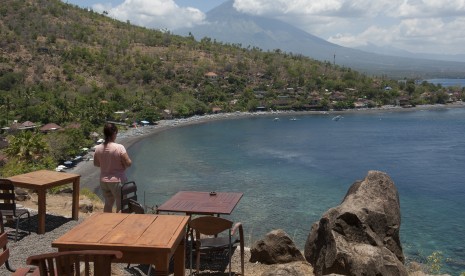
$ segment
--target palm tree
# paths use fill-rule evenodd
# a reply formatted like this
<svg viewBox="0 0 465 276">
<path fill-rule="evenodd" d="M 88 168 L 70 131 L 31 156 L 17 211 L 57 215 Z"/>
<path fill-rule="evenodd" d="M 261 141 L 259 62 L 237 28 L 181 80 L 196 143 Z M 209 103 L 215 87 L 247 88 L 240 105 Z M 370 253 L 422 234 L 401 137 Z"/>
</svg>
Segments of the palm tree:
<svg viewBox="0 0 465 276">
<path fill-rule="evenodd" d="M 13 158 L 17 158 L 18 161 L 33 162 L 41 158 L 48 152 L 48 148 L 46 142 L 42 139 L 42 135 L 40 133 L 36 133 L 29 131 L 24 131 L 15 136 L 11 136 L 8 138 L 9 142 L 9 146 L 6 148 L 5 152 L 8 156 Z"/>
</svg>

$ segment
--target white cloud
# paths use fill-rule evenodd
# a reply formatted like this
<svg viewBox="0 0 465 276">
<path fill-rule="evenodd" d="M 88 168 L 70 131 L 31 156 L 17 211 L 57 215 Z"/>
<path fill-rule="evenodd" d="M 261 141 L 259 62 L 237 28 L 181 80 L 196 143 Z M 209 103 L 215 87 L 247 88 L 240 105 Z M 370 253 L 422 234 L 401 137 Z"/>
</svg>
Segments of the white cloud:
<svg viewBox="0 0 465 276">
<path fill-rule="evenodd" d="M 463 46 L 465 38 L 465 0 L 339 0 L 235 0 L 234 7 L 241 12 L 275 18 L 296 26 L 312 34 L 340 45 L 351 47 L 372 43 L 381 46 L 390 46 L 415 52 L 458 53 L 464 53 Z M 189 27 L 205 23 L 206 15 L 196 8 L 186 8 L 178 6 L 174 0 L 126 0 L 121 4 L 115 7 L 100 5 L 93 6 L 94 10 L 101 11 L 106 10 L 110 16 L 123 21 L 129 20 L 131 23 L 152 28 L 173 30 L 183 27 Z"/>
<path fill-rule="evenodd" d="M 409 19 L 401 20 L 398 24 L 385 27 L 373 26 L 369 27 L 362 32 L 354 34 L 348 33 L 338 33 L 328 38 L 330 42 L 349 47 L 355 47 L 369 44 L 370 43 L 380 46 L 389 46 L 406 50 L 411 52 L 424 53 L 453 54 L 463 53 L 463 48 L 461 45 L 465 44 L 465 18 L 461 18 L 448 22 L 438 18 L 417 18 L 415 19 Z"/>
<path fill-rule="evenodd" d="M 238 10 L 247 13 L 258 15 L 286 14 L 291 15 L 303 15 L 352 17 L 353 15 L 362 16 L 370 16 L 377 13 L 386 11 L 386 6 L 395 7 L 400 3 L 395 4 L 395 0 L 391 1 L 381 0 L 383 1 L 359 0 L 352 1 L 338 0 L 277 0 L 273 1 L 265 0 L 235 0 L 234 7 Z"/>
<path fill-rule="evenodd" d="M 110 16 L 119 20 L 124 21 L 128 20 L 133 24 L 156 29 L 167 29 L 171 30 L 183 27 L 191 27 L 195 25 L 203 24 L 205 19 L 205 14 L 198 9 L 190 7 L 180 7 L 172 0 L 125 0 L 123 3 L 115 7 L 99 5 L 94 5 L 93 8 L 98 11 L 107 11 Z"/>
<path fill-rule="evenodd" d="M 452 54 L 463 53 L 462 46 L 465 42 L 465 18 L 460 18 L 450 21 L 446 21 L 440 18 L 416 18 L 403 20 L 399 25 L 399 39 L 393 42 L 400 44 L 414 52 L 435 52 L 443 54 Z"/>
<path fill-rule="evenodd" d="M 269 16 L 282 20 L 329 41 L 343 46 L 354 47 L 371 43 L 380 46 L 390 46 L 416 52 L 457 53 L 462 53 L 465 34 L 465 0 L 354 0 L 350 1 L 340 0 L 235 0 L 234 7 L 240 11 L 256 15 Z"/>
<path fill-rule="evenodd" d="M 409 1 L 405 1 L 400 5 L 396 11 L 396 14 L 392 14 L 392 16 L 405 17 L 431 17 L 454 16 L 463 16 L 465 9 L 465 0 L 411 0 Z"/>
<path fill-rule="evenodd" d="M 463 16 L 465 9 L 465 0 L 379 0 L 375 1 L 371 0 L 354 0 L 350 1 L 344 0 L 276 0 L 272 1 L 268 0 L 235 0 L 234 7 L 239 11 L 256 15 L 274 15 L 279 14 L 317 16 L 354 17 L 363 17 L 372 18 L 381 15 L 388 15 L 395 18 L 400 17 L 410 17 L 453 16 Z"/>
</svg>

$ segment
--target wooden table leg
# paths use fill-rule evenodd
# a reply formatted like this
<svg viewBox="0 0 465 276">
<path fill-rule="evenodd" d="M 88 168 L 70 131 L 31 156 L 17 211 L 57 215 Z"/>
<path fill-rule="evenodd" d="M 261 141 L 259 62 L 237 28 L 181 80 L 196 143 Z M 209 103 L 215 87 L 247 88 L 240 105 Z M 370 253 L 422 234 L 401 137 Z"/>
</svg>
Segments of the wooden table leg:
<svg viewBox="0 0 465 276">
<path fill-rule="evenodd" d="M 185 276 L 185 241 L 184 236 L 182 240 L 178 245 L 173 255 L 174 259 L 174 276 Z M 169 271 L 170 255 L 164 256 L 158 256 L 155 263 L 155 267 L 156 275 L 160 275 L 169 276 Z"/>
<path fill-rule="evenodd" d="M 80 185 L 80 177 L 77 177 L 73 182 L 73 189 L 72 208 L 72 217 L 74 220 L 78 220 L 79 214 L 79 203 Z"/>
<path fill-rule="evenodd" d="M 46 207 L 46 189 L 39 189 L 37 190 L 38 196 L 38 234 L 44 234 L 45 232 L 45 227 Z"/>
<path fill-rule="evenodd" d="M 174 275 L 177 276 L 184 276 L 185 274 L 185 239 L 183 239 L 177 247 L 174 253 Z"/>
<path fill-rule="evenodd" d="M 160 259 L 156 261 L 155 268 L 155 275 L 169 276 L 169 258 L 167 258 L 161 257 Z M 166 257 L 168 257 L 167 255 Z M 182 276 L 184 276 L 183 274 Z"/>
</svg>

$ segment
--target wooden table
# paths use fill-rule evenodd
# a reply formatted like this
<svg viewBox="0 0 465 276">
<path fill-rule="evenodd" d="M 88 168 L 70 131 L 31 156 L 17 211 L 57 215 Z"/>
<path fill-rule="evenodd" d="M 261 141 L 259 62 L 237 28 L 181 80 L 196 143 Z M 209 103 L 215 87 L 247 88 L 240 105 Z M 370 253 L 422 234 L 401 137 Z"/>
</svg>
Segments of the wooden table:
<svg viewBox="0 0 465 276">
<path fill-rule="evenodd" d="M 56 247 L 59 251 L 80 250 L 118 250 L 123 252 L 123 257 L 117 262 L 137 264 L 151 264 L 155 265 L 155 270 L 162 275 L 168 275 L 170 258 L 174 255 L 174 260 L 175 268 L 174 275 L 179 276 L 185 276 L 185 251 L 184 240 L 186 228 L 189 217 L 176 215 L 133 214 L 113 213 L 99 213 L 89 217 L 83 222 L 53 242 L 51 247 Z"/>
<path fill-rule="evenodd" d="M 15 186 L 28 189 L 32 189 L 38 192 L 38 234 L 45 234 L 46 200 L 46 191 L 47 189 L 65 184 L 71 183 L 73 184 L 72 205 L 72 217 L 74 220 L 78 220 L 79 212 L 79 201 L 80 179 L 80 175 L 46 170 L 41 170 L 11 177 L 7 178 L 12 181 Z"/>
<path fill-rule="evenodd" d="M 181 212 L 190 215 L 194 214 L 209 215 L 230 215 L 242 197 L 244 193 L 228 192 L 216 192 L 213 196 L 210 192 L 188 191 L 180 191 L 167 201 L 157 208 L 157 212 Z"/>
</svg>

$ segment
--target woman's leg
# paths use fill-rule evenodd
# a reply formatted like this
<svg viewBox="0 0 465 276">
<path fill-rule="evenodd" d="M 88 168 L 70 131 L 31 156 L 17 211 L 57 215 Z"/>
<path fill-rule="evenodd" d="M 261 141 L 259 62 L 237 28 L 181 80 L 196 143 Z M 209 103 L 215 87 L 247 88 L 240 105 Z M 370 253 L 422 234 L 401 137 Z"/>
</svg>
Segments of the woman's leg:
<svg viewBox="0 0 465 276">
<path fill-rule="evenodd" d="M 114 185 L 112 189 L 113 196 L 116 202 L 116 211 L 117 213 L 120 212 L 121 208 L 121 191 L 122 183 L 120 182 L 118 183 L 113 183 Z"/>
<path fill-rule="evenodd" d="M 115 200 L 115 198 L 112 192 L 112 190 L 111 188 L 115 186 L 115 183 L 113 183 L 101 182 L 100 185 L 104 199 L 104 212 L 111 213 Z"/>
</svg>

